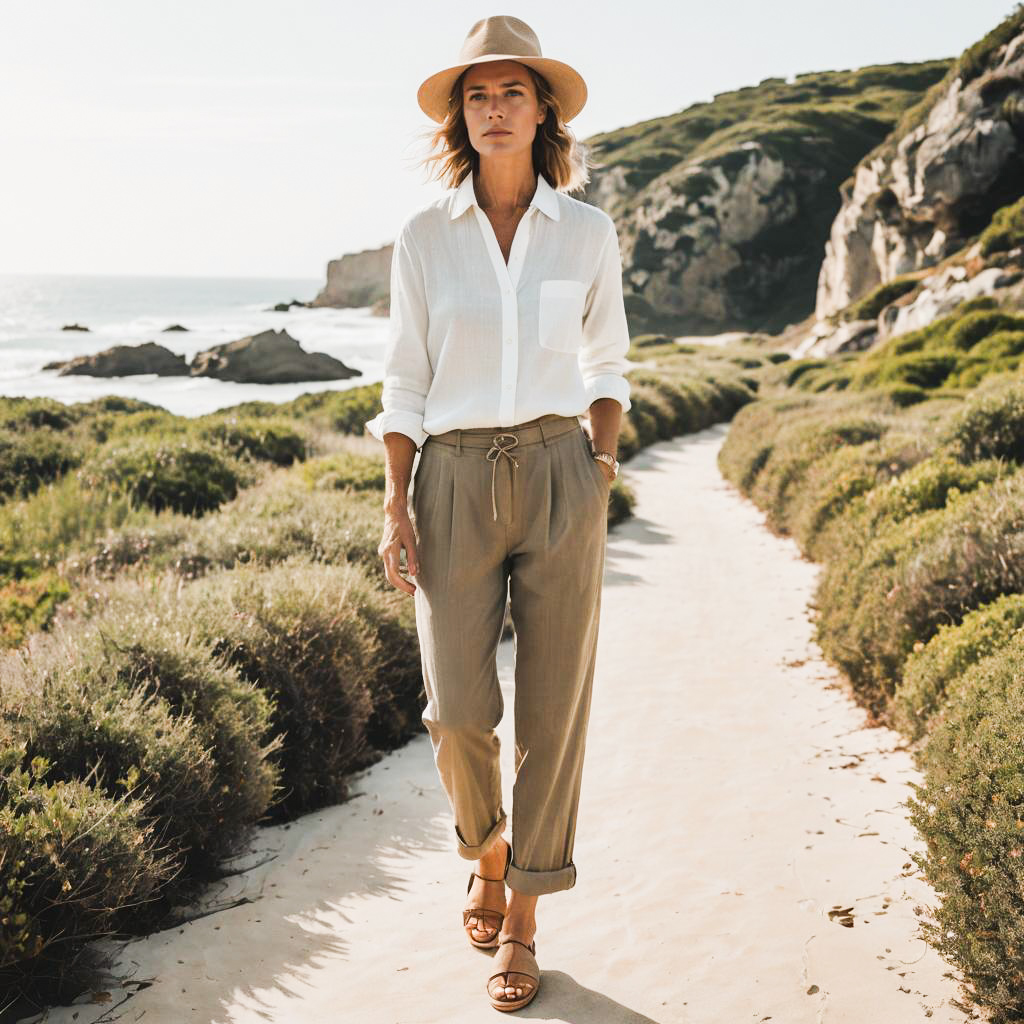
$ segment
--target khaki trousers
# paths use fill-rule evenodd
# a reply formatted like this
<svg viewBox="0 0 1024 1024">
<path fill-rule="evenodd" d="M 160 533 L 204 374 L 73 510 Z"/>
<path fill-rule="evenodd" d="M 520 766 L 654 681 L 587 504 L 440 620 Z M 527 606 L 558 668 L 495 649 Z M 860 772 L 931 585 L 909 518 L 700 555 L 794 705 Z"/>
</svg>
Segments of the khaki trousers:
<svg viewBox="0 0 1024 1024">
<path fill-rule="evenodd" d="M 508 599 L 515 631 L 515 778 L 513 792 L 512 859 L 505 878 L 512 890 L 538 895 L 571 888 L 577 879 L 572 858 L 595 661 L 607 529 L 608 481 L 590 453 L 589 442 L 578 418 L 551 414 L 511 427 L 462 429 L 428 437 L 421 450 L 411 500 L 419 559 L 415 605 L 427 702 L 422 718 L 431 737 L 437 769 L 454 815 L 456 849 L 463 858 L 477 860 L 496 842 L 506 823 L 499 766 L 500 741 L 495 731 L 504 709 L 495 660 Z"/>
</svg>

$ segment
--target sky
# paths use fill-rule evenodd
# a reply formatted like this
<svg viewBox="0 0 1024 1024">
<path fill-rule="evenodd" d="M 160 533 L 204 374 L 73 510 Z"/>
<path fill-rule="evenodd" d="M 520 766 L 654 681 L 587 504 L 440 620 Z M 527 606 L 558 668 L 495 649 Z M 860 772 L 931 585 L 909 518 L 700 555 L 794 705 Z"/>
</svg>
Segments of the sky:
<svg viewBox="0 0 1024 1024">
<path fill-rule="evenodd" d="M 432 72 L 452 65 L 473 22 L 490 14 L 513 13 L 537 31 L 543 54 L 573 65 L 588 83 L 588 103 L 570 125 L 579 139 L 679 110 L 767 77 L 956 56 L 1014 10 L 1015 0 L 861 0 L 855 5 L 827 0 L 716 0 L 699 4 L 649 0 L 558 7 L 533 1 L 494 10 L 454 0 L 343 3 L 338 0 L 174 0 L 34 0 L 33 4 L 0 0 L 0 273 L 129 274 L 322 278 L 328 259 L 389 243 L 410 211 L 444 192 L 417 163 L 425 153 L 423 133 L 434 125 L 416 104 L 416 88 Z"/>
</svg>

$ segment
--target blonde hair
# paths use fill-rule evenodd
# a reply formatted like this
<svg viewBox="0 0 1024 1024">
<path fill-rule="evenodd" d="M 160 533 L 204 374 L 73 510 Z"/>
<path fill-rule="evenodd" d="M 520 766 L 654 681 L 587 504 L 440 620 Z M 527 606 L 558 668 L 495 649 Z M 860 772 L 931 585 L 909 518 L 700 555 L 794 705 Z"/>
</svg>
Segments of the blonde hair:
<svg viewBox="0 0 1024 1024">
<path fill-rule="evenodd" d="M 590 179 L 589 170 L 595 165 L 590 162 L 588 153 L 562 119 L 560 104 L 545 78 L 528 65 L 523 65 L 532 78 L 539 104 L 546 104 L 546 118 L 538 127 L 533 144 L 533 164 L 535 172 L 542 174 L 553 188 L 567 192 L 582 190 Z M 430 169 L 428 180 L 438 180 L 448 187 L 456 187 L 471 173 L 479 168 L 479 154 L 471 145 L 463 114 L 463 80 L 472 65 L 460 74 L 453 86 L 445 119 L 437 128 L 426 130 L 431 151 L 420 163 Z"/>
</svg>

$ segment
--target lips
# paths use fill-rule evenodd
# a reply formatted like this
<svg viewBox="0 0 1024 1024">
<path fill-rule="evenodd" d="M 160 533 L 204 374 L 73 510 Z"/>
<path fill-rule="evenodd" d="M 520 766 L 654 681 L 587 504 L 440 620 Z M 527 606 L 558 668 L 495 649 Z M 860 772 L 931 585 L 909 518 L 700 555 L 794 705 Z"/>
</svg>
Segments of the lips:
<svg viewBox="0 0 1024 1024">
<path fill-rule="evenodd" d="M 511 134 L 509 131 L 503 130 L 492 130 L 484 133 L 485 136 L 490 135 Z"/>
</svg>

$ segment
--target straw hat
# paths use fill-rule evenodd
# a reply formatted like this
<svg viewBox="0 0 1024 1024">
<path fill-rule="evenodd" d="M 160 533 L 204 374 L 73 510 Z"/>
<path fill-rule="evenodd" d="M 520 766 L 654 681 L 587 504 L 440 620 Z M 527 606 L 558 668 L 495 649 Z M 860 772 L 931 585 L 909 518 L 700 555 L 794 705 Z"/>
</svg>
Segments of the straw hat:
<svg viewBox="0 0 1024 1024">
<path fill-rule="evenodd" d="M 417 93 L 418 106 L 433 120 L 441 124 L 447 115 L 449 98 L 455 81 L 465 69 L 474 64 L 505 60 L 517 61 L 534 69 L 544 76 L 561 105 L 564 122 L 568 122 L 580 112 L 588 98 L 585 80 L 574 68 L 560 61 L 542 56 L 539 40 L 532 28 L 520 19 L 510 16 L 492 16 L 477 21 L 470 30 L 458 55 L 458 63 L 431 75 L 420 86 Z"/>
</svg>

